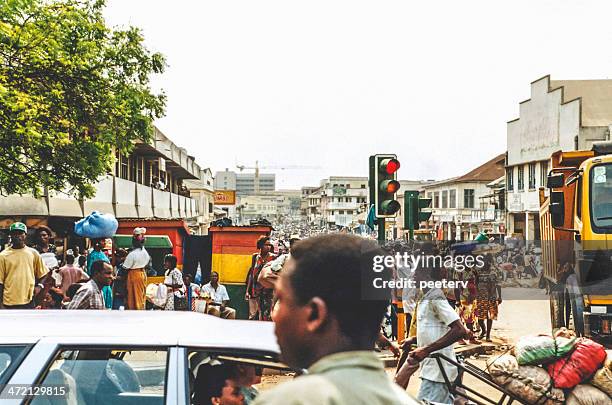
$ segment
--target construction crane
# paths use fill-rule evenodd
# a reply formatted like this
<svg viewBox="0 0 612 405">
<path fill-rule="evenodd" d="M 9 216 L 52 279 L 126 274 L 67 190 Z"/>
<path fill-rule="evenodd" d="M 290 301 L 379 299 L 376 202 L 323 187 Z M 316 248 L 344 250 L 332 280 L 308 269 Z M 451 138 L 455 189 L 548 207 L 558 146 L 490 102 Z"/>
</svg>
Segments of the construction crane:
<svg viewBox="0 0 612 405">
<path fill-rule="evenodd" d="M 259 166 L 259 161 L 255 161 L 255 166 L 249 166 L 236 164 L 236 168 L 242 172 L 243 170 L 248 169 L 255 170 L 254 183 L 254 190 L 255 194 L 259 193 L 259 169 L 284 170 L 290 170 L 313 169 L 319 169 L 321 166 L 310 166 L 298 165 L 276 166 Z"/>
</svg>

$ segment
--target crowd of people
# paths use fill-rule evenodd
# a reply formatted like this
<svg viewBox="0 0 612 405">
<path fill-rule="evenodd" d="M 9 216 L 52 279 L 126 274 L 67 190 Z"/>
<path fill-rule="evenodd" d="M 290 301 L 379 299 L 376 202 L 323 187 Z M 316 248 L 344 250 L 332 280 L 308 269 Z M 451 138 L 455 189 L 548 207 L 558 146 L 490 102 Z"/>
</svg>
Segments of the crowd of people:
<svg viewBox="0 0 612 405">
<path fill-rule="evenodd" d="M 131 250 L 117 249 L 112 253 L 106 249 L 106 238 L 91 239 L 91 248 L 82 251 L 78 246 L 66 250 L 65 254 L 59 254 L 55 245 L 51 242 L 52 232 L 47 227 L 38 227 L 32 247 L 26 244 L 28 230 L 25 224 L 16 221 L 9 227 L 10 243 L 0 254 L 0 309 L 85 309 L 144 310 L 151 306 L 146 300 L 147 270 L 151 264 L 151 257 L 145 248 L 146 228 L 138 227 L 133 230 Z M 177 258 L 170 254 L 164 258 L 165 275 L 163 284 L 166 289 L 166 298 L 160 309 L 171 310 L 188 310 L 194 298 L 204 295 L 208 298 L 207 313 L 227 318 L 235 318 L 235 311 L 228 306 L 229 298 L 225 287 L 218 283 L 218 274 L 212 273 L 210 283 L 202 285 L 193 284 L 191 275 L 182 273 L 177 267 Z"/>
<path fill-rule="evenodd" d="M 455 359 L 453 344 L 480 344 L 480 340 L 491 340 L 491 330 L 502 302 L 500 282 L 508 276 L 507 263 L 511 263 L 514 276 L 523 277 L 533 259 L 517 259 L 520 250 L 510 249 L 494 251 L 456 250 L 448 244 L 394 242 L 383 248 L 366 238 L 338 233 L 303 238 L 299 233 L 259 237 L 245 281 L 250 320 L 275 321 L 277 336 L 284 360 L 295 369 L 308 369 L 308 375 L 282 385 L 256 398 L 254 403 L 279 404 L 299 394 L 301 403 L 363 403 L 363 398 L 371 399 L 366 403 L 413 403 L 400 387 L 405 388 L 411 376 L 419 369 L 421 382 L 417 399 L 445 403 L 452 400 L 439 366 L 429 355 L 438 352 Z M 33 248 L 26 245 L 27 226 L 17 221 L 10 226 L 11 245 L 0 253 L 0 304 L 2 308 L 79 309 L 145 309 L 146 285 L 146 269 L 151 259 L 144 246 L 146 228 L 134 228 L 131 251 L 117 249 L 112 260 L 104 250 L 104 239 L 93 240 L 91 249 L 81 252 L 77 249 L 67 250 L 63 264 L 56 255 L 48 230 L 40 228 Z M 465 257 L 479 254 L 484 258 L 482 266 L 458 268 L 441 265 L 427 266 L 397 263 L 387 269 L 395 277 L 415 280 L 417 287 L 391 291 L 388 299 L 363 300 L 360 270 L 364 260 L 370 260 L 377 255 L 405 254 L 418 255 Z M 225 287 L 219 283 L 219 274 L 212 272 L 208 283 L 201 285 L 177 268 L 177 257 L 168 254 L 164 259 L 164 298 L 161 310 L 191 310 L 196 300 L 207 299 L 206 313 L 232 320 L 236 315 Z M 389 381 L 373 350 L 376 344 L 390 344 L 382 333 L 381 322 L 392 301 L 401 301 L 406 320 L 406 334 L 395 379 L 396 385 Z M 226 370 L 214 392 L 205 392 L 202 403 L 216 403 L 212 399 L 230 395 L 239 403 L 245 403 L 246 393 L 240 390 L 246 387 L 232 370 Z M 462 280 L 462 287 L 455 288 L 422 287 L 421 281 Z M 446 375 L 452 380 L 458 371 L 451 366 L 445 366 Z"/>
</svg>

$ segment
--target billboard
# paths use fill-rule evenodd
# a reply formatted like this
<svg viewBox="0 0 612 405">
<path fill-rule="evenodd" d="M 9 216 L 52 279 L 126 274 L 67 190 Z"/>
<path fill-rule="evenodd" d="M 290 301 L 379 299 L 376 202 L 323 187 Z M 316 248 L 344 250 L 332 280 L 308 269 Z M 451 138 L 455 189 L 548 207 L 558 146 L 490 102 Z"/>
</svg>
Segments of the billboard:
<svg viewBox="0 0 612 405">
<path fill-rule="evenodd" d="M 234 190 L 218 190 L 214 192 L 214 205 L 235 205 L 236 201 L 236 195 Z"/>
</svg>

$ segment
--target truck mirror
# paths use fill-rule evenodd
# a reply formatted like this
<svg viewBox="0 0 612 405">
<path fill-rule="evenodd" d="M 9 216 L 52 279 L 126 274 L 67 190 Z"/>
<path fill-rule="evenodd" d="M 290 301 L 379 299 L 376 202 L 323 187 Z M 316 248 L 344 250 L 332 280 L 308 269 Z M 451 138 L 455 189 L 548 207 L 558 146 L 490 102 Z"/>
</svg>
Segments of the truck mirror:
<svg viewBox="0 0 612 405">
<path fill-rule="evenodd" d="M 547 176 L 547 188 L 551 189 L 563 187 L 564 183 L 563 173 L 553 174 L 552 173 Z"/>
<path fill-rule="evenodd" d="M 552 226 L 555 228 L 562 228 L 564 225 L 564 217 L 565 213 L 564 200 L 564 192 L 556 192 L 552 191 L 550 197 L 550 210 Z"/>
</svg>

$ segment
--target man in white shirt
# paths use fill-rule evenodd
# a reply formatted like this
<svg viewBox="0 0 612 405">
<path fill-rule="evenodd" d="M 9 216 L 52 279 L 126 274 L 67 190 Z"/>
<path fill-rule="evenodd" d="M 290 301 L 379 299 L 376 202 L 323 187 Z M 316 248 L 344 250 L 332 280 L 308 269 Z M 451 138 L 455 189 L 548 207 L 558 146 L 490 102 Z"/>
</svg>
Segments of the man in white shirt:
<svg viewBox="0 0 612 405">
<path fill-rule="evenodd" d="M 150 257 L 144 246 L 145 240 L 146 228 L 140 227 L 134 229 L 132 242 L 133 246 L 133 250 L 128 254 L 122 266 L 127 270 L 127 280 L 126 284 L 127 290 L 127 309 L 132 310 L 145 310 L 146 278 L 146 267 L 150 261 Z"/>
<path fill-rule="evenodd" d="M 435 360 L 429 356 L 433 353 L 439 353 L 451 359 L 456 361 L 453 344 L 467 335 L 468 331 L 462 324 L 458 315 L 449 304 L 442 290 L 438 288 L 423 288 L 423 297 L 418 301 L 416 310 L 417 330 L 417 342 L 418 348 L 410 352 L 406 366 L 420 362 L 421 368 L 420 373 L 421 383 L 417 399 L 446 404 L 452 404 L 453 400 L 444 381 L 443 375 Z M 440 277 L 440 268 L 418 268 L 413 276 L 417 286 L 426 281 L 438 281 Z M 448 362 L 442 361 L 445 372 L 450 381 L 454 381 L 457 376 L 457 369 Z"/>
<path fill-rule="evenodd" d="M 219 276 L 216 271 L 211 272 L 210 282 L 202 287 L 201 294 L 208 294 L 211 300 L 208 305 L 207 312 L 209 314 L 226 319 L 235 319 L 236 310 L 227 306 L 230 300 L 229 296 L 225 287 L 218 282 Z"/>
</svg>

